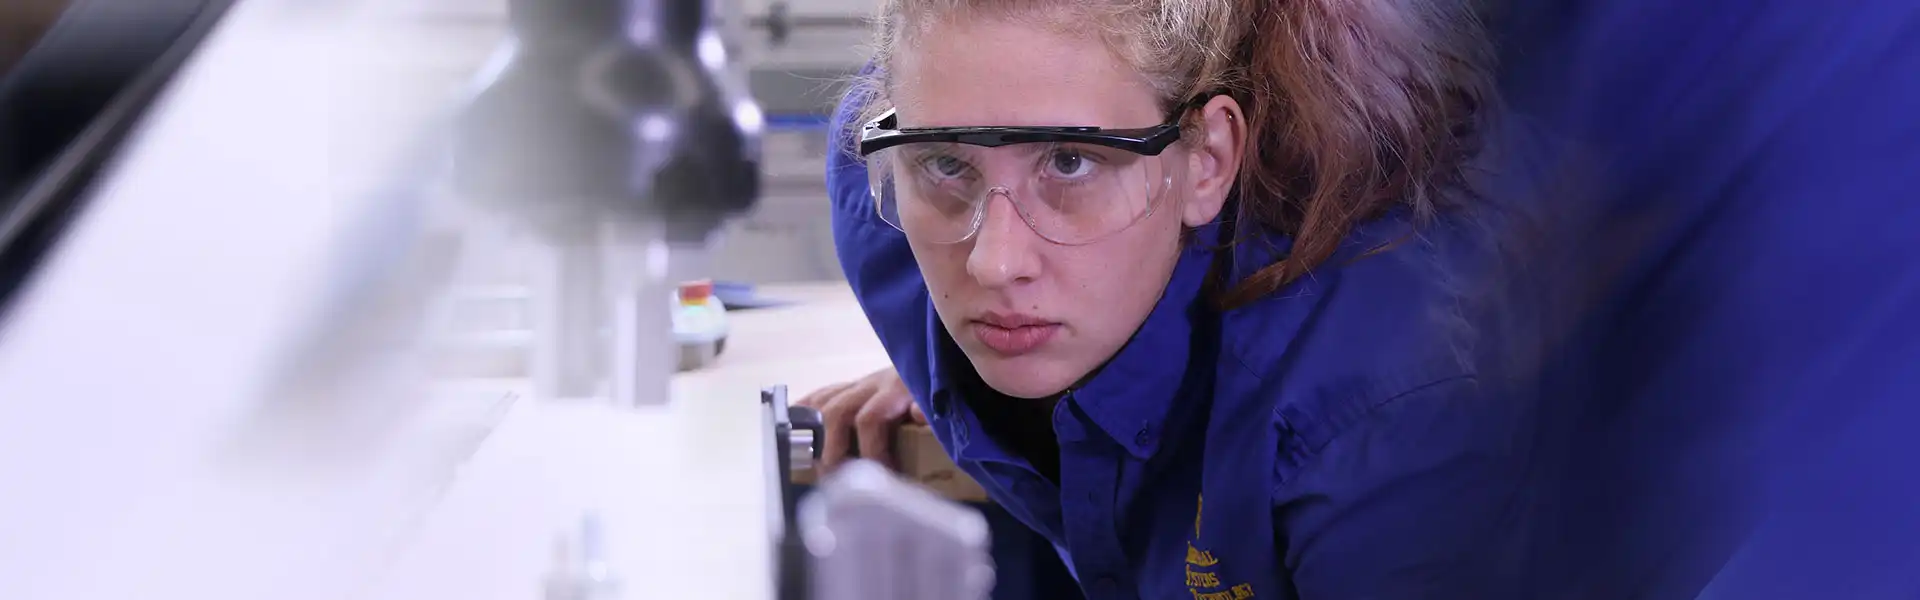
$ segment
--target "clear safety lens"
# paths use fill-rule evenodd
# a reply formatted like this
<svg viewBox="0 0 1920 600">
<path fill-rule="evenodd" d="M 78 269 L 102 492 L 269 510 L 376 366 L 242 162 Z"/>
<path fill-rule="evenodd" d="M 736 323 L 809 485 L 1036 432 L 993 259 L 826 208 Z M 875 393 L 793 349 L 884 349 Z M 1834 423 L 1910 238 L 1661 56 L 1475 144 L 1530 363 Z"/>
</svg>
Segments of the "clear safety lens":
<svg viewBox="0 0 1920 600">
<path fill-rule="evenodd" d="M 975 235 L 996 192 L 1009 196 L 1020 217 L 1040 236 L 1055 243 L 1070 245 L 1087 244 L 1122 230 L 1151 214 L 1171 186 L 1173 152 L 1151 156 L 1090 144 L 1046 142 L 989 147 L 943 142 L 925 142 L 892 147 L 867 155 L 875 207 L 883 219 L 912 238 L 932 243 L 959 243 Z"/>
</svg>

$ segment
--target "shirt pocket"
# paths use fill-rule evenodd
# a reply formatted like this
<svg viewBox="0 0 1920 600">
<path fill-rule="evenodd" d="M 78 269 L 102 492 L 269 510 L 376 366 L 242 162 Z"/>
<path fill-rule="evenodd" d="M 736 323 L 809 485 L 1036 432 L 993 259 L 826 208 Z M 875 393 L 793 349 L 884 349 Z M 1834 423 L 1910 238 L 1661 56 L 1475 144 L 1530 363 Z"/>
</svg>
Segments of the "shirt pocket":
<svg viewBox="0 0 1920 600">
<path fill-rule="evenodd" d="M 1408 368 L 1367 375 L 1331 378 L 1294 392 L 1285 392 L 1273 412 L 1273 425 L 1279 446 L 1275 464 L 1275 487 L 1283 486 L 1293 479 L 1338 437 L 1365 423 L 1369 416 L 1414 393 L 1438 383 L 1471 377 L 1456 361 L 1436 360 Z"/>
</svg>

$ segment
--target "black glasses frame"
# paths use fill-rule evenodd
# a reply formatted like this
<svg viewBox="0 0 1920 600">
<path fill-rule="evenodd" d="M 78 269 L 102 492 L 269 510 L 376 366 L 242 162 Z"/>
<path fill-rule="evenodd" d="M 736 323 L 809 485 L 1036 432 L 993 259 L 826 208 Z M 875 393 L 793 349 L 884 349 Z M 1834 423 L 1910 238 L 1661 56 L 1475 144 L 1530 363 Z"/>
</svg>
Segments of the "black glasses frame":
<svg viewBox="0 0 1920 600">
<path fill-rule="evenodd" d="M 1147 156 L 1157 156 L 1180 137 L 1180 120 L 1186 111 L 1178 111 L 1169 122 L 1155 127 L 1132 129 L 1105 129 L 1097 127 L 1052 127 L 990 126 L 923 128 L 899 128 L 896 110 L 890 109 L 863 126 L 858 152 L 863 157 L 888 148 L 914 143 L 956 143 L 987 147 L 994 147 L 1030 143 L 1079 143 L 1113 148 Z"/>
</svg>

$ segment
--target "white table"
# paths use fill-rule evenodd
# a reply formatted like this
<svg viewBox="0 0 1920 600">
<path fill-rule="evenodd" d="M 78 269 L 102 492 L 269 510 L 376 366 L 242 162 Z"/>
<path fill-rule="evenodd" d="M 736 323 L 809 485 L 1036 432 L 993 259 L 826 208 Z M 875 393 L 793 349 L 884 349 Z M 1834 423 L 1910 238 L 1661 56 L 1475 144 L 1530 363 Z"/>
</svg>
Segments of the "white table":
<svg viewBox="0 0 1920 600">
<path fill-rule="evenodd" d="M 862 376 L 891 364 L 845 283 L 833 283 L 769 286 L 760 291 L 768 297 L 794 301 L 793 305 L 776 308 L 729 312 L 731 333 L 725 353 L 710 367 L 676 376 L 676 398 L 698 398 L 736 391 L 741 384 L 756 389 L 763 385 L 786 384 L 794 400 L 820 387 Z"/>
<path fill-rule="evenodd" d="M 394 600 L 432 598 L 522 600 L 535 597 L 557 534 L 586 510 L 598 511 L 607 528 L 610 559 L 635 593 L 629 597 L 707 597 L 749 600 L 771 597 L 772 571 L 769 516 L 778 508 L 766 485 L 769 436 L 764 432 L 758 392 L 764 385 L 787 384 L 795 399 L 820 386 L 861 376 L 889 363 L 844 284 L 768 287 L 766 295 L 798 301 L 793 306 L 731 313 L 732 331 L 726 352 L 711 367 L 675 377 L 673 406 L 656 409 L 620 409 L 590 403 L 514 400 L 418 530 L 373 597 Z M 519 394 L 525 384 L 517 381 L 473 382 L 471 394 Z M 468 410 L 475 429 L 487 427 L 483 411 Z"/>
</svg>

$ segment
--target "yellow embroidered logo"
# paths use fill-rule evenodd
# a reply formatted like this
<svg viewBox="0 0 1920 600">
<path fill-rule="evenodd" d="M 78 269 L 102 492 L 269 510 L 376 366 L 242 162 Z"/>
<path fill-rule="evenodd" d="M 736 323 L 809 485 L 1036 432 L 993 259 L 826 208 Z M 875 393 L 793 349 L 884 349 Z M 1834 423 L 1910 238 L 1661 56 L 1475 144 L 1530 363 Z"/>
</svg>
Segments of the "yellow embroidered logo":
<svg viewBox="0 0 1920 600">
<path fill-rule="evenodd" d="M 1187 586 L 1194 600 L 1244 600 L 1255 596 L 1251 585 L 1244 583 L 1223 588 L 1218 572 L 1213 569 L 1220 562 L 1211 552 L 1195 545 L 1200 536 L 1202 519 L 1203 498 L 1197 498 L 1193 540 L 1188 542 L 1185 570 Z"/>
<path fill-rule="evenodd" d="M 1209 567 L 1216 565 L 1218 561 L 1214 558 L 1210 552 L 1200 550 L 1193 546 L 1191 542 L 1188 545 L 1188 554 L 1187 563 L 1194 566 Z"/>
</svg>

